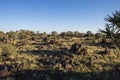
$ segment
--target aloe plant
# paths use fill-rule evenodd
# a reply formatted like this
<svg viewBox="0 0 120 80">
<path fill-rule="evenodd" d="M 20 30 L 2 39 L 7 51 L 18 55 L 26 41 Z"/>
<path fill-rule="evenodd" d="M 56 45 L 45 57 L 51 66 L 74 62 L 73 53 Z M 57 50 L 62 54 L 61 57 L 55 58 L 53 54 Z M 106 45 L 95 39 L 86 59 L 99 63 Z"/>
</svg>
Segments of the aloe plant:
<svg viewBox="0 0 120 80">
<path fill-rule="evenodd" d="M 109 16 L 105 18 L 105 22 L 106 20 L 107 22 L 105 26 L 104 30 L 100 29 L 101 32 L 103 33 L 114 42 L 116 46 L 120 49 L 120 11 L 116 11 L 114 14 L 112 11 L 112 16 L 108 15 L 106 16 Z"/>
</svg>

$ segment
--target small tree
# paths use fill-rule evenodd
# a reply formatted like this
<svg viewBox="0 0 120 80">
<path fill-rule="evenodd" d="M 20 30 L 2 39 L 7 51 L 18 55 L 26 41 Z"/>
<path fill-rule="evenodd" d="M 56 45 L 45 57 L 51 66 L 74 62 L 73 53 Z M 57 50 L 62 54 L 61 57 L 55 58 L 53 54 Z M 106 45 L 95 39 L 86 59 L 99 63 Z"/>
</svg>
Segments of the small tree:
<svg viewBox="0 0 120 80">
<path fill-rule="evenodd" d="M 103 35 L 101 34 L 103 33 L 96 33 L 95 36 L 96 39 L 98 39 L 98 43 L 100 41 Z"/>
<path fill-rule="evenodd" d="M 52 31 L 52 35 L 55 36 L 57 35 L 57 31 Z"/>
<path fill-rule="evenodd" d="M 16 44 L 16 40 L 18 37 L 18 33 L 16 32 L 11 31 L 8 33 L 9 37 L 12 41 L 11 41 L 14 46 Z"/>
<path fill-rule="evenodd" d="M 87 31 L 87 37 L 91 37 L 93 35 L 91 31 Z"/>
<path fill-rule="evenodd" d="M 102 30 L 100 29 L 101 32 L 105 34 L 108 38 L 112 40 L 112 43 L 113 41 L 115 45 L 120 49 L 120 11 L 116 11 L 114 14 L 112 11 L 112 16 L 108 15 L 107 16 L 105 19 L 105 21 L 107 21 L 106 25 L 105 26 L 104 30 Z"/>
<path fill-rule="evenodd" d="M 68 31 L 67 34 L 67 36 L 71 37 L 75 34 L 71 31 Z"/>
<path fill-rule="evenodd" d="M 4 33 L 5 32 L 0 31 L 0 42 L 3 41 Z"/>
<path fill-rule="evenodd" d="M 85 37 L 85 33 L 80 33 L 80 37 L 83 38 L 81 37 Z"/>
<path fill-rule="evenodd" d="M 75 30 L 74 34 L 77 38 L 78 37 L 80 36 L 80 32 L 76 31 Z"/>
<path fill-rule="evenodd" d="M 61 32 L 61 34 L 60 35 L 65 38 L 67 36 L 67 32 Z"/>
</svg>

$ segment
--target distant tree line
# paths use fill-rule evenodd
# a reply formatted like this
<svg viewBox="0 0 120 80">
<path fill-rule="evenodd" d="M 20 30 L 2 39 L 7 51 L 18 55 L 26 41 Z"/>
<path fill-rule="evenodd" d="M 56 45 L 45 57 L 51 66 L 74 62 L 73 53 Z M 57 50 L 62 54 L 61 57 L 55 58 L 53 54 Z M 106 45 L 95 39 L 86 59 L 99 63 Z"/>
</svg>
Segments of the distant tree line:
<svg viewBox="0 0 120 80">
<path fill-rule="evenodd" d="M 106 23 L 107 22 L 104 29 L 100 29 L 100 32 L 94 33 L 91 31 L 87 31 L 86 33 L 82 33 L 78 31 L 70 31 L 58 33 L 57 31 L 53 31 L 49 34 L 45 33 L 47 32 L 40 33 L 39 31 L 33 32 L 35 31 L 20 29 L 22 30 L 14 31 L 6 32 L 6 33 L 2 31 L 0 31 L 0 43 L 9 44 L 16 45 L 18 41 L 19 42 L 22 42 L 19 44 L 24 45 L 30 43 L 28 42 L 33 40 L 34 41 L 40 39 L 44 39 L 50 36 L 53 36 L 55 39 L 56 37 L 69 38 L 74 37 L 81 38 L 102 39 L 100 38 L 107 39 L 107 38 L 110 39 L 120 50 L 120 11 L 116 11 L 115 13 L 112 13 L 112 16 L 108 15 L 105 19 Z"/>
</svg>

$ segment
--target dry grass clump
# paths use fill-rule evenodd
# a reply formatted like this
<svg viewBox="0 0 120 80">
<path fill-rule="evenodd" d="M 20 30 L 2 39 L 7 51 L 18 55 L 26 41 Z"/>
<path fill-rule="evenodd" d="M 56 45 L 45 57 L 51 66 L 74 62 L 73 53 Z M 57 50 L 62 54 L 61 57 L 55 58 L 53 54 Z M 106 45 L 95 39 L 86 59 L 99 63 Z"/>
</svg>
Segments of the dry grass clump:
<svg viewBox="0 0 120 80">
<path fill-rule="evenodd" d="M 16 54 L 17 52 L 17 48 L 14 46 L 10 44 L 0 44 L 0 49 L 1 55 L 5 55 Z"/>
</svg>

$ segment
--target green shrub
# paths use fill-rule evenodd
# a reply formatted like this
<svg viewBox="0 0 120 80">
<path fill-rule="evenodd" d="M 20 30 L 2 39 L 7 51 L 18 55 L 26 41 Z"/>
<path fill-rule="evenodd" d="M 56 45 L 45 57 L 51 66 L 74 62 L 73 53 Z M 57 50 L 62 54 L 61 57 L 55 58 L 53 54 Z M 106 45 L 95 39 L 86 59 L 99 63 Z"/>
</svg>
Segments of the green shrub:
<svg viewBox="0 0 120 80">
<path fill-rule="evenodd" d="M 0 47 L 2 51 L 1 52 L 2 56 L 4 54 L 12 55 L 10 54 L 16 54 L 17 53 L 17 49 L 14 45 L 8 44 L 0 44 Z"/>
</svg>

